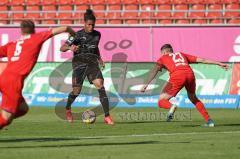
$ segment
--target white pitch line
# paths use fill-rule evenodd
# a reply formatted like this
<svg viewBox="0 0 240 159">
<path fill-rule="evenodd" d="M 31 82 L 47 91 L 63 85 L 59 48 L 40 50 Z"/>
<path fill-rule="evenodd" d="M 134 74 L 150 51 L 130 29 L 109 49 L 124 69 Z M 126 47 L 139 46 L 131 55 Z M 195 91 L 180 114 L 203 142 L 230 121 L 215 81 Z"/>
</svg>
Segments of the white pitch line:
<svg viewBox="0 0 240 159">
<path fill-rule="evenodd" d="M 109 139 L 114 138 L 118 138 L 135 137 L 143 137 L 160 136 L 176 136 L 193 135 L 201 135 L 218 134 L 235 134 L 240 133 L 240 131 L 224 131 L 222 132 L 199 132 L 181 133 L 163 133 L 145 134 L 141 134 L 123 135 L 119 135 L 101 136 L 91 136 L 73 137 L 65 137 L 68 138 L 85 139 L 98 139 L 105 138 Z M 30 138 L 40 138 L 38 137 L 45 138 L 55 138 L 52 136 L 22 136 L 18 138 L 22 138 L 21 139 L 32 137 Z M 0 139 L 4 139 L 9 138 L 14 139 L 14 137 L 10 136 L 0 136 Z M 56 137 L 55 135 L 56 139 L 57 138 L 61 136 Z"/>
</svg>

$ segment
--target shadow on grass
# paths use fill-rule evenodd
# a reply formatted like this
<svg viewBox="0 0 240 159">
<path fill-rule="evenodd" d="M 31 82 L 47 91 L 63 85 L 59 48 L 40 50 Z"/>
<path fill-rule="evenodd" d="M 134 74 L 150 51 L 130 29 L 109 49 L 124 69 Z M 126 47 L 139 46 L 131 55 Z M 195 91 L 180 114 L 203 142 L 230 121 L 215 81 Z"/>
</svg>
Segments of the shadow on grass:
<svg viewBox="0 0 240 159">
<path fill-rule="evenodd" d="M 142 141 L 138 142 L 118 142 L 108 143 L 110 142 L 104 143 L 86 143 L 66 144 L 47 145 L 39 145 L 23 146 L 25 145 L 19 146 L 12 146 L 0 147 L 0 149 L 5 149 L 3 148 L 10 149 L 16 149 L 21 148 L 19 149 L 32 148 L 61 148 L 70 147 L 74 147 L 97 146 L 118 146 L 135 145 L 139 145 L 156 144 L 189 144 L 192 142 L 169 142 L 151 141 Z"/>
</svg>

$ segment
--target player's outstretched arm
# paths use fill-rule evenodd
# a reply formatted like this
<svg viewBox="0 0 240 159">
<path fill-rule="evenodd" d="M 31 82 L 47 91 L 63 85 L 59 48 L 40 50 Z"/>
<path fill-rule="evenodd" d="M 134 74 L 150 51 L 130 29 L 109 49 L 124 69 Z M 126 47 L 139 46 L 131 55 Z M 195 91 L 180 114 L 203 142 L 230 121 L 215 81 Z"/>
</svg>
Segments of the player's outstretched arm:
<svg viewBox="0 0 240 159">
<path fill-rule="evenodd" d="M 72 36 L 75 36 L 75 31 L 69 26 L 60 26 L 62 27 L 53 28 L 52 30 L 52 34 L 55 35 L 62 33 L 67 32 Z"/>
<path fill-rule="evenodd" d="M 198 57 L 196 61 L 196 62 L 200 63 L 211 64 L 217 65 L 225 69 L 226 71 L 229 67 L 229 65 L 224 63 L 219 62 L 211 60 L 200 58 Z"/>
<path fill-rule="evenodd" d="M 155 65 L 150 72 L 148 76 L 148 78 L 146 82 L 142 88 L 141 87 L 141 92 L 145 92 L 145 90 L 146 90 L 148 86 L 151 82 L 156 76 L 159 70 L 160 72 L 161 68 L 158 64 L 155 64 Z"/>
</svg>

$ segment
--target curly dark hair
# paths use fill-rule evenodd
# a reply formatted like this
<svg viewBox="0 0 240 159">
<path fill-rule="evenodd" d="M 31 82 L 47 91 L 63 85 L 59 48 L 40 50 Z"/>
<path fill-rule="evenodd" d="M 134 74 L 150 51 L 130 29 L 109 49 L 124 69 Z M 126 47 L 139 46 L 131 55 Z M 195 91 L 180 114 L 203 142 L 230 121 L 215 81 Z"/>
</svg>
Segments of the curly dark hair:
<svg viewBox="0 0 240 159">
<path fill-rule="evenodd" d="M 96 19 L 96 18 L 94 14 L 93 10 L 89 9 L 88 8 L 84 14 L 84 21 L 86 22 L 88 20 L 93 20 L 95 23 Z"/>
</svg>

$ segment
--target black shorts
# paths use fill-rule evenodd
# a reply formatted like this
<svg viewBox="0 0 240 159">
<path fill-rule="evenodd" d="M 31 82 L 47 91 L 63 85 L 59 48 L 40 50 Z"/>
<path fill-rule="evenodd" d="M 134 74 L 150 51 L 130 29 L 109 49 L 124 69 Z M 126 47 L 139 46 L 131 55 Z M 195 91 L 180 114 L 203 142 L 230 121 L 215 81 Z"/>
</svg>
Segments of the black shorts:
<svg viewBox="0 0 240 159">
<path fill-rule="evenodd" d="M 92 83 L 92 81 L 96 79 L 102 79 L 104 80 L 101 70 L 100 70 L 98 62 L 94 63 L 87 63 L 79 61 L 75 62 L 74 60 L 72 63 L 73 70 L 72 77 L 72 87 L 78 87 L 82 85 L 86 77 L 87 77 L 91 85 Z"/>
</svg>

